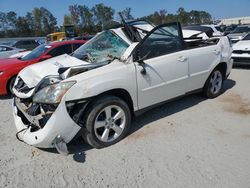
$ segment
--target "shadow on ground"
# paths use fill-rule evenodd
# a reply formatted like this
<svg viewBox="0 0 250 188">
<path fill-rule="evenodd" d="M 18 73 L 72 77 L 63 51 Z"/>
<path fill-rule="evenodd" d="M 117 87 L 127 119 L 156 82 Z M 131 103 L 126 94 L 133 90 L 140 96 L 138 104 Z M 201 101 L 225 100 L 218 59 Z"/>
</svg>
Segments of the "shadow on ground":
<svg viewBox="0 0 250 188">
<path fill-rule="evenodd" d="M 0 96 L 0 100 L 8 100 L 13 98 L 13 96 L 9 95 L 5 95 L 7 96 Z"/>
<path fill-rule="evenodd" d="M 235 69 L 241 69 L 250 70 L 250 63 L 249 61 L 249 65 L 243 64 L 245 65 L 241 64 L 234 64 L 233 67 Z"/>
<path fill-rule="evenodd" d="M 195 94 L 187 96 L 186 96 L 178 100 L 167 103 L 155 108 L 150 110 L 139 116 L 135 119 L 131 127 L 132 127 L 129 133 L 130 134 L 131 134 L 137 131 L 142 128 L 146 125 L 150 123 L 158 120 L 168 116 L 182 111 L 198 104 L 208 99 L 204 97 L 200 94 Z M 70 155 L 73 155 L 73 159 L 77 162 L 81 162 L 81 163 L 85 162 L 85 151 L 92 149 L 89 145 L 84 142 L 83 139 L 79 138 L 72 141 L 72 142 L 68 144 L 68 147 Z M 234 80 L 229 79 L 225 81 L 224 86 L 223 93 L 227 92 L 229 90 L 234 87 L 236 83 Z M 58 152 L 54 149 L 46 149 L 46 151 L 56 153 Z"/>
</svg>

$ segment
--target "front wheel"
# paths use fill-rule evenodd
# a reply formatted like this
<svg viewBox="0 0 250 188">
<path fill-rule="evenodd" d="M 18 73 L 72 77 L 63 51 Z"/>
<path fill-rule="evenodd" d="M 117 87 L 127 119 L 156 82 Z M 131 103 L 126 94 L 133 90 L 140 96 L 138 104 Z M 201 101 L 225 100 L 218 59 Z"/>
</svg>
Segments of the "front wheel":
<svg viewBox="0 0 250 188">
<path fill-rule="evenodd" d="M 96 148 L 101 148 L 109 146 L 114 144 L 118 142 L 125 137 L 129 129 L 131 122 L 131 115 L 130 110 L 127 104 L 121 99 L 117 97 L 111 96 L 104 96 L 94 101 L 88 108 L 87 113 L 85 120 L 85 127 L 86 129 L 83 134 L 84 139 L 87 143 Z"/>
<path fill-rule="evenodd" d="M 204 95 L 209 98 L 214 98 L 218 96 L 222 93 L 222 91 L 224 80 L 223 72 L 220 68 L 216 68 L 210 75 L 206 82 L 204 87 L 203 90 Z"/>
</svg>

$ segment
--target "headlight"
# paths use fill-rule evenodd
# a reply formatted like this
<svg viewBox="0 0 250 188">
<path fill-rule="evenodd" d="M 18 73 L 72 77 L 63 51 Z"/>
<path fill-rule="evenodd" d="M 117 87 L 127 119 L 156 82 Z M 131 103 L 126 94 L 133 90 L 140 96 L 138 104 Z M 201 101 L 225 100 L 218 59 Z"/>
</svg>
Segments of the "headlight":
<svg viewBox="0 0 250 188">
<path fill-rule="evenodd" d="M 4 74 L 4 72 L 2 71 L 0 71 L 0 76 Z"/>
<path fill-rule="evenodd" d="M 56 84 L 48 86 L 42 89 L 34 95 L 33 100 L 33 102 L 38 103 L 42 103 L 51 104 L 60 103 L 60 102 L 62 98 L 65 94 L 76 82 L 75 81 L 71 81 L 69 82 L 63 82 Z"/>
</svg>

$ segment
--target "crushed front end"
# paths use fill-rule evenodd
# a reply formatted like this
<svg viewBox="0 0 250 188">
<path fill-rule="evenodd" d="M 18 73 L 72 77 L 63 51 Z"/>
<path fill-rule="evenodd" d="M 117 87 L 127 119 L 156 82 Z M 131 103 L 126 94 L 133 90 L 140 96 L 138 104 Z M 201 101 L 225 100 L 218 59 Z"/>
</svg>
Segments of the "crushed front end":
<svg viewBox="0 0 250 188">
<path fill-rule="evenodd" d="M 67 110 L 66 103 L 63 96 L 67 91 L 66 87 L 70 87 L 75 83 L 70 83 L 70 85 L 66 82 L 62 83 L 55 77 L 50 77 L 42 81 L 34 88 L 29 88 L 19 77 L 14 87 L 14 91 L 16 95 L 13 100 L 13 112 L 15 124 L 18 131 L 16 135 L 18 139 L 28 144 L 36 147 L 45 148 L 49 148 L 56 147 L 60 153 L 67 153 L 66 143 L 70 142 L 75 136 L 79 131 L 82 128 L 74 122 L 70 116 Z M 59 91 L 58 88 L 62 90 L 63 91 Z"/>
</svg>

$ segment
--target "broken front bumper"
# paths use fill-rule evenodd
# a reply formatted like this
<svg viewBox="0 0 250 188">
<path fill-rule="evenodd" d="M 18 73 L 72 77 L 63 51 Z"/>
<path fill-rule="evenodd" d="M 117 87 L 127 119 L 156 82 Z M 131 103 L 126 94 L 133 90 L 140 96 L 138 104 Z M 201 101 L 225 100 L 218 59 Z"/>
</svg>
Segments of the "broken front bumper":
<svg viewBox="0 0 250 188">
<path fill-rule="evenodd" d="M 43 148 L 51 148 L 56 146 L 54 145 L 58 142 L 58 138 L 59 140 L 68 143 L 72 140 L 79 131 L 82 128 L 76 124 L 71 118 L 68 114 L 65 104 L 65 101 L 62 101 L 46 123 L 43 128 L 36 130 L 32 129 L 31 125 L 37 124 L 37 117 L 29 115 L 26 111 L 25 107 L 21 104 L 17 98 L 13 98 L 13 111 L 14 121 L 18 132 L 18 137 L 26 143 L 33 146 Z"/>
</svg>

